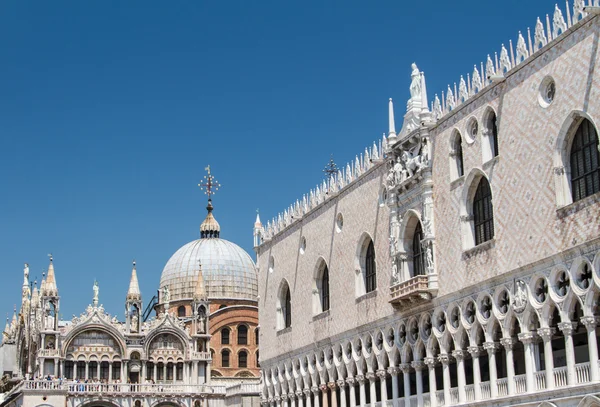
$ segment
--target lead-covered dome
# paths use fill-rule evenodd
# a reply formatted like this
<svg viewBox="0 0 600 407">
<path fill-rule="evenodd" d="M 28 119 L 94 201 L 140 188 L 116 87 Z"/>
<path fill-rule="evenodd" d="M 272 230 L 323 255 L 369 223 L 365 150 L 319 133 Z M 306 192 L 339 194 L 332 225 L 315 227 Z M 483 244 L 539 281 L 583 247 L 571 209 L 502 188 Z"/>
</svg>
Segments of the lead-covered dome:
<svg viewBox="0 0 600 407">
<path fill-rule="evenodd" d="M 168 285 L 170 296 L 170 302 L 185 299 L 192 299 L 198 278 L 199 265 L 202 264 L 202 272 L 206 294 L 209 299 L 227 298 L 257 300 L 258 290 L 255 264 L 247 252 L 237 245 L 224 239 L 216 238 L 201 238 L 183 246 L 170 258 L 163 270 L 160 282 L 160 291 Z"/>
</svg>

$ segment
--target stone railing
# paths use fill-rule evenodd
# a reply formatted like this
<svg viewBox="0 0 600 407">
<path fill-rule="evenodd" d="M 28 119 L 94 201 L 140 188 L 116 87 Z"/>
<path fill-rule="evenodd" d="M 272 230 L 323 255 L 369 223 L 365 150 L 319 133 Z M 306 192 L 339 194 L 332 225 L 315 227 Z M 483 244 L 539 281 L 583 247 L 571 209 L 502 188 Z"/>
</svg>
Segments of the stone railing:
<svg viewBox="0 0 600 407">
<path fill-rule="evenodd" d="M 228 387 L 226 393 L 228 397 L 236 395 L 254 394 L 259 395 L 260 393 L 260 382 L 254 383 L 242 383 Z"/>
<path fill-rule="evenodd" d="M 71 395 L 96 393 L 108 396 L 112 394 L 121 396 L 123 393 L 144 394 L 219 394 L 224 395 L 226 392 L 225 386 L 182 384 L 139 384 L 101 383 L 78 383 L 71 381 L 57 381 L 33 380 L 31 381 L 24 381 L 21 388 L 24 390 L 37 391 L 64 391 Z"/>
<path fill-rule="evenodd" d="M 418 275 L 406 281 L 395 284 L 390 287 L 390 292 L 391 298 L 389 302 L 395 305 L 401 306 L 430 300 L 435 294 L 437 290 L 431 290 L 429 287 L 429 277 L 426 275 Z"/>
</svg>

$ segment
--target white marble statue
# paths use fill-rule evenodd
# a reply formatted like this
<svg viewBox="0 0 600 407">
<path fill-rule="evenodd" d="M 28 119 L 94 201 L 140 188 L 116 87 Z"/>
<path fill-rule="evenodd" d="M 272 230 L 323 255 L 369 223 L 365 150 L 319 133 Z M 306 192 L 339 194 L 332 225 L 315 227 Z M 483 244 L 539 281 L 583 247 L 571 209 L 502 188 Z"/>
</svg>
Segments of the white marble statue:
<svg viewBox="0 0 600 407">
<path fill-rule="evenodd" d="M 99 285 L 97 281 L 94 281 L 93 290 L 93 306 L 96 307 L 97 307 L 99 299 Z"/>
<path fill-rule="evenodd" d="M 163 303 L 169 303 L 170 301 L 170 292 L 168 286 L 166 286 L 163 288 L 162 297 Z"/>
<path fill-rule="evenodd" d="M 411 101 L 416 101 L 420 102 L 422 97 L 421 92 L 422 91 L 421 86 L 421 77 L 420 72 L 416 64 L 412 62 L 411 69 L 412 67 L 411 80 L 410 89 Z"/>
</svg>

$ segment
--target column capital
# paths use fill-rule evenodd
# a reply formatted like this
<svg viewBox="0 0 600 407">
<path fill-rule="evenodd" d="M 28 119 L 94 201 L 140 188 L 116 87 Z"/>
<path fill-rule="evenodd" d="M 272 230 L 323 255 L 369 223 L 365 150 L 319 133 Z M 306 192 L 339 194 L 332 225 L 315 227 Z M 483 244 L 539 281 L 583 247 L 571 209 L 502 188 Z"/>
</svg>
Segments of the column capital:
<svg viewBox="0 0 600 407">
<path fill-rule="evenodd" d="M 318 394 L 320 390 L 319 387 L 315 386 L 312 386 L 310 390 L 315 394 Z"/>
<path fill-rule="evenodd" d="M 501 345 L 496 342 L 484 342 L 483 344 L 483 348 L 489 353 L 487 354 L 492 354 L 497 352 L 499 350 L 500 346 Z"/>
<path fill-rule="evenodd" d="M 312 390 L 308 388 L 304 388 L 306 389 L 303 389 L 303 391 L 307 398 L 308 397 L 311 395 L 312 391 Z"/>
<path fill-rule="evenodd" d="M 502 338 L 501 337 L 500 342 L 505 349 L 508 350 L 512 350 L 516 342 L 517 341 L 513 338 Z"/>
<path fill-rule="evenodd" d="M 364 375 L 357 375 L 355 378 L 357 382 L 361 385 L 364 384 L 365 380 L 365 379 Z"/>
<path fill-rule="evenodd" d="M 369 381 L 374 381 L 376 378 L 376 376 L 374 372 L 367 372 L 365 376 Z"/>
<path fill-rule="evenodd" d="M 534 333 L 530 332 L 522 332 L 524 333 L 519 333 L 518 336 L 519 341 L 523 343 L 524 344 L 530 344 L 534 342 L 536 338 L 536 336 Z"/>
<path fill-rule="evenodd" d="M 454 350 L 452 353 L 452 355 L 457 361 L 464 360 L 466 353 L 464 350 L 460 350 L 460 349 L 458 350 Z"/>
<path fill-rule="evenodd" d="M 415 371 L 423 371 L 426 367 L 425 363 L 422 361 L 413 361 L 411 364 Z"/>
<path fill-rule="evenodd" d="M 342 389 L 345 387 L 346 383 L 346 381 L 342 379 L 338 380 L 337 379 L 336 383 L 339 388 Z"/>
<path fill-rule="evenodd" d="M 399 374 L 400 370 L 398 367 L 392 366 L 393 367 L 388 367 L 388 373 L 392 376 L 397 376 Z"/>
<path fill-rule="evenodd" d="M 436 362 L 436 358 L 434 357 L 427 357 L 425 358 L 424 359 L 424 363 L 431 369 L 433 369 L 435 366 Z"/>
<path fill-rule="evenodd" d="M 446 353 L 441 353 L 438 355 L 438 359 L 440 362 L 441 363 L 446 366 L 449 364 L 450 360 L 450 356 Z"/>
<path fill-rule="evenodd" d="M 467 349 L 467 350 L 471 355 L 474 358 L 476 358 L 480 356 L 482 352 L 483 351 L 481 347 L 477 346 L 469 346 Z"/>
<path fill-rule="evenodd" d="M 564 336 L 571 336 L 573 332 L 576 328 L 577 323 L 565 322 L 561 322 L 557 324 L 559 329 L 560 329 Z"/>
<path fill-rule="evenodd" d="M 319 387 L 322 392 L 327 392 L 328 390 L 328 385 L 323 383 Z"/>
<path fill-rule="evenodd" d="M 399 367 L 405 374 L 409 373 L 411 369 L 411 365 L 408 363 L 402 363 L 404 364 L 400 364 Z"/>
<path fill-rule="evenodd" d="M 296 394 L 293 392 L 291 392 L 287 394 L 288 399 L 293 400 L 296 398 Z"/>
<path fill-rule="evenodd" d="M 537 334 L 541 337 L 544 342 L 547 342 L 551 340 L 554 335 L 556 331 L 554 328 L 546 327 L 542 327 L 544 328 L 538 328 L 537 330 Z"/>
<path fill-rule="evenodd" d="M 384 379 L 387 375 L 387 371 L 384 369 L 379 369 L 381 370 L 377 370 L 376 374 L 380 379 Z"/>
<path fill-rule="evenodd" d="M 355 387 L 354 386 L 356 382 L 355 378 L 353 377 L 349 377 L 345 379 L 346 383 L 351 387 Z"/>
<path fill-rule="evenodd" d="M 295 393 L 297 397 L 297 398 L 301 398 L 306 390 L 297 390 Z"/>
<path fill-rule="evenodd" d="M 595 329 L 598 323 L 598 320 L 593 316 L 585 316 L 581 318 L 581 323 L 585 326 L 588 331 L 591 331 Z"/>
<path fill-rule="evenodd" d="M 334 391 L 336 387 L 336 382 L 334 381 L 330 382 L 328 382 L 327 385 L 332 391 Z"/>
</svg>

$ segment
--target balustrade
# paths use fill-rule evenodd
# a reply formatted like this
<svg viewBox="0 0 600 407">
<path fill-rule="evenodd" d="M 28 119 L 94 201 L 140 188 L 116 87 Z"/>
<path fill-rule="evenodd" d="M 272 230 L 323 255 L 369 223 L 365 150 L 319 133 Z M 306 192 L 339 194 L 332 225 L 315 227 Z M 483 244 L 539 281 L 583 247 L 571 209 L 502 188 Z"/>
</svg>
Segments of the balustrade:
<svg viewBox="0 0 600 407">
<path fill-rule="evenodd" d="M 524 393 L 527 391 L 526 382 L 526 375 L 522 374 L 522 375 L 515 376 L 514 381 L 515 379 L 515 388 L 516 394 L 519 394 Z"/>
<path fill-rule="evenodd" d="M 498 396 L 507 396 L 508 394 L 508 382 L 507 378 L 502 378 L 497 380 L 498 388 Z"/>
<path fill-rule="evenodd" d="M 466 396 L 466 401 L 471 402 L 469 401 L 474 401 L 475 398 L 474 393 L 474 385 L 473 384 L 465 386 Z"/>
<path fill-rule="evenodd" d="M 481 389 L 482 399 L 487 399 L 491 398 L 491 387 L 490 382 L 483 382 L 480 387 Z"/>
<path fill-rule="evenodd" d="M 118 394 L 125 393 L 146 393 L 153 394 L 157 393 L 180 394 L 190 393 L 195 394 L 201 393 L 222 394 L 226 394 L 226 387 L 217 385 L 169 384 L 131 384 L 109 383 L 79 383 L 71 381 L 57 381 L 34 380 L 30 381 L 25 381 L 23 387 L 26 390 L 40 390 L 45 391 L 50 390 L 65 391 L 70 394 L 87 393 L 100 393 L 108 395 L 112 393 Z M 256 391 L 258 385 L 252 384 L 240 384 L 240 390 Z M 241 385 L 249 388 L 247 389 L 242 389 Z"/>
</svg>

